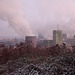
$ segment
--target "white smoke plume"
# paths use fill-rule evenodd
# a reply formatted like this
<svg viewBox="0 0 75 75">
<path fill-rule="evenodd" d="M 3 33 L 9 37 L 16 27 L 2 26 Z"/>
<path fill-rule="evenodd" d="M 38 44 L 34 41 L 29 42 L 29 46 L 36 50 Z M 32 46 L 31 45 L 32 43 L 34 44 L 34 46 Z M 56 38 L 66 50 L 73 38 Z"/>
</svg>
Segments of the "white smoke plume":
<svg viewBox="0 0 75 75">
<path fill-rule="evenodd" d="M 27 7 L 29 8 L 25 9 L 25 11 L 27 15 L 27 19 L 29 19 L 29 22 L 32 26 L 33 31 L 38 34 L 39 33 L 40 33 L 46 37 L 50 36 L 48 37 L 52 36 L 52 30 L 57 29 L 57 25 L 59 25 L 59 29 L 60 29 L 64 30 L 62 31 L 69 34 L 67 35 L 74 35 L 75 33 L 75 0 L 24 0 L 26 8 Z M 34 18 L 31 18 L 32 17 Z"/>
<path fill-rule="evenodd" d="M 22 5 L 20 1 L 18 0 L 0 0 L 0 19 L 4 20 L 8 19 L 6 20 L 8 21 L 10 26 L 18 33 L 22 36 L 32 35 L 32 33 L 31 29 L 29 25 L 25 19 L 25 13 L 24 13 Z"/>
<path fill-rule="evenodd" d="M 20 1 L 18 0 L 0 0 L 0 18 L 4 20 L 6 20 L 7 17 L 8 21 L 12 28 L 14 28 L 19 34 L 24 35 L 32 35 L 32 32 L 33 30 L 34 34 L 42 33 L 40 34 L 44 35 L 45 38 L 49 38 L 52 37 L 52 30 L 57 29 L 57 25 L 59 25 L 59 29 L 60 29 L 64 30 L 62 31 L 69 34 L 67 35 L 74 35 L 75 33 L 75 0 L 20 0 L 23 1 L 25 9 L 24 10 L 23 12 L 23 8 Z M 30 26 L 27 24 L 26 19 L 31 26 L 32 28 L 32 31 L 31 30 Z M 25 11 L 25 16 L 24 14 Z"/>
</svg>

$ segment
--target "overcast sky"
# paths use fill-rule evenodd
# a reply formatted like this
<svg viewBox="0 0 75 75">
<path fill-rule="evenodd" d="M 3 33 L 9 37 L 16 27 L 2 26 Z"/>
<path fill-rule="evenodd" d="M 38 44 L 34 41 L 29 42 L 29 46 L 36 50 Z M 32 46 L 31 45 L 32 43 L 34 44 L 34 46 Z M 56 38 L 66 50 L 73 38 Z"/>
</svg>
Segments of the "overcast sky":
<svg viewBox="0 0 75 75">
<path fill-rule="evenodd" d="M 63 32 L 68 33 L 69 37 L 70 36 L 75 34 L 75 0 L 22 0 L 19 2 L 21 2 L 24 8 L 25 18 L 31 28 L 31 29 L 33 33 L 33 34 L 38 35 L 36 34 L 40 33 L 47 37 L 51 37 L 52 35 L 52 30 L 56 29 L 58 24 L 60 30 L 61 28 Z M 9 25 L 7 21 L 4 21 L 0 20 L 0 37 L 4 36 L 15 37 L 19 37 L 19 34 Z M 14 4 L 16 1 L 13 2 L 13 3 Z"/>
</svg>

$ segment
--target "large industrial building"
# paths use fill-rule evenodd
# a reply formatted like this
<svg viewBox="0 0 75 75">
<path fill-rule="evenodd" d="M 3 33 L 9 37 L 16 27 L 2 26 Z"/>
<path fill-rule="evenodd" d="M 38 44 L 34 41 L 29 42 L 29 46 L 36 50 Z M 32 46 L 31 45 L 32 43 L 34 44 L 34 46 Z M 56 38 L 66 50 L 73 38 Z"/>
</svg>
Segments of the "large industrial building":
<svg viewBox="0 0 75 75">
<path fill-rule="evenodd" d="M 35 36 L 26 36 L 25 41 L 26 45 L 29 46 L 36 47 L 37 45 L 37 37 Z"/>
<path fill-rule="evenodd" d="M 52 40 L 48 40 L 42 39 L 44 40 L 38 40 L 37 42 L 37 37 L 35 36 L 26 36 L 26 37 L 25 41 L 28 46 L 36 47 L 39 46 L 47 47 L 50 46 L 57 44 L 62 44 L 63 41 L 62 36 L 62 31 L 60 30 L 53 30 L 53 39 Z"/>
<path fill-rule="evenodd" d="M 54 45 L 57 44 L 62 44 L 63 39 L 62 36 L 62 31 L 60 30 L 53 30 L 53 41 Z"/>
</svg>

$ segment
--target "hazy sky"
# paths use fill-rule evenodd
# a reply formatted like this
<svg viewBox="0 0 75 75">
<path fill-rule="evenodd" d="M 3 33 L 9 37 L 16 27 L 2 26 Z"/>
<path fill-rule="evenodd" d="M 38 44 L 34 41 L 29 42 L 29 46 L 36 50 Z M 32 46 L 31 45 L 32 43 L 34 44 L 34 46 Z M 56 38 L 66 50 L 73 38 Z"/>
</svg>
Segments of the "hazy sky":
<svg viewBox="0 0 75 75">
<path fill-rule="evenodd" d="M 20 37 L 15 31 L 14 29 L 9 26 L 8 22 L 3 22 L 5 21 L 0 20 L 0 37 Z"/>
<path fill-rule="evenodd" d="M 52 35 L 52 30 L 56 29 L 57 27 L 57 25 L 59 25 L 59 29 L 62 29 L 62 31 L 68 33 L 69 36 L 70 34 L 73 35 L 75 34 L 75 0 L 22 0 L 19 2 L 21 2 L 24 8 L 25 18 L 31 28 L 31 29 L 33 33 L 33 34 L 37 35 L 39 33 L 43 34 L 46 38 L 49 37 L 53 36 Z M 19 36 L 15 30 L 9 25 L 7 21 L 4 21 L 0 20 L 0 37 L 3 36 L 8 36 L 15 37 Z M 13 2 L 13 3 L 14 4 L 16 1 Z M 7 0 L 3 0 L 5 1 Z"/>
</svg>

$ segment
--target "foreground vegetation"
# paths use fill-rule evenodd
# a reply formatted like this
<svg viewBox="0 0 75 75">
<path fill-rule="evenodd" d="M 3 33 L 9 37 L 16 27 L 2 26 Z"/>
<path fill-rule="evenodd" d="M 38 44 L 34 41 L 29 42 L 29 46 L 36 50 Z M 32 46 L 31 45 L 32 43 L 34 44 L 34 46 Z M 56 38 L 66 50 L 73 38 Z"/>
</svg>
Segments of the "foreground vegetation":
<svg viewBox="0 0 75 75">
<path fill-rule="evenodd" d="M 34 48 L 27 46 L 26 46 L 22 43 L 18 45 L 17 45 L 14 47 L 8 47 L 4 46 L 0 47 L 0 65 L 1 63 L 0 68 L 0 75 L 74 75 L 75 73 L 75 46 L 67 47 L 66 46 L 65 44 L 64 44 L 60 46 L 61 45 L 56 45 L 51 47 L 41 48 Z"/>
<path fill-rule="evenodd" d="M 18 59 L 9 61 L 5 64 L 1 65 L 0 66 L 0 75 L 74 75 L 75 73 L 75 54 L 66 54 L 62 55 L 59 55 L 55 57 L 50 56 L 48 57 L 43 57 L 45 56 L 41 57 L 43 56 L 35 58 L 27 57 L 29 58 L 22 57 Z"/>
</svg>

